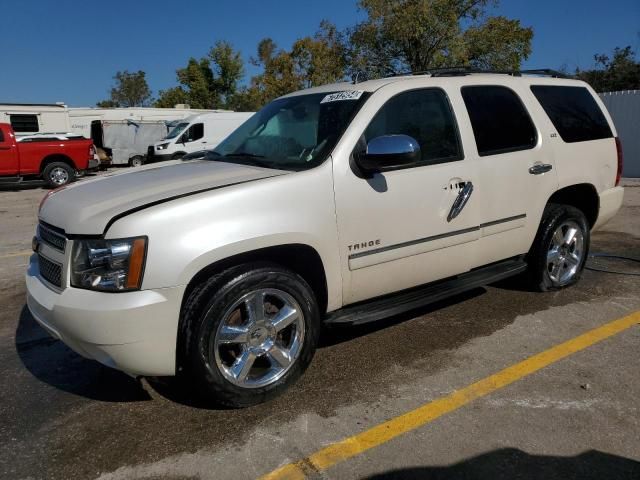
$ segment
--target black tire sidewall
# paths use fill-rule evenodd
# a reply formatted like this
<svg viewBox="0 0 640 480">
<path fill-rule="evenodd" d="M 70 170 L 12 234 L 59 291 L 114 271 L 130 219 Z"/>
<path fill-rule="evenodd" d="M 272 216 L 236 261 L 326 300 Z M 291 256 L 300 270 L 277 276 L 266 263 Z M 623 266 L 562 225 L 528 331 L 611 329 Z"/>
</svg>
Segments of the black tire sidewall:
<svg viewBox="0 0 640 480">
<path fill-rule="evenodd" d="M 44 180 L 49 187 L 53 188 L 57 188 L 68 184 L 72 182 L 75 178 L 75 173 L 74 169 L 67 164 L 62 162 L 55 162 L 46 166 L 43 172 L 43 176 Z M 61 168 L 65 169 L 68 175 L 68 181 L 63 184 L 57 184 L 51 181 L 49 177 L 51 172 L 54 168 Z"/>
<path fill-rule="evenodd" d="M 299 378 L 309 365 L 315 352 L 320 330 L 318 308 L 312 291 L 308 285 L 299 275 L 276 266 L 266 266 L 247 270 L 235 269 L 200 292 L 201 301 L 195 318 L 186 319 L 190 330 L 188 351 L 188 373 L 198 385 L 198 390 L 206 396 L 223 405 L 233 407 L 245 407 L 264 402 L 284 391 Z M 214 358 L 209 358 L 208 348 L 211 337 L 216 334 L 219 325 L 229 306 L 244 295 L 255 289 L 272 288 L 282 290 L 294 297 L 302 310 L 305 323 L 305 335 L 301 351 L 294 365 L 277 381 L 264 387 L 256 388 L 243 388 L 229 382 L 218 369 Z"/>
<path fill-rule="evenodd" d="M 532 249 L 529 255 L 529 272 L 535 287 L 542 291 L 557 290 L 571 286 L 578 282 L 581 276 L 588 256 L 590 244 L 590 229 L 589 224 L 583 212 L 576 208 L 568 205 L 550 204 L 545 210 L 541 224 Z M 580 264 L 574 277 L 567 284 L 557 285 L 551 280 L 547 269 L 547 255 L 554 234 L 561 224 L 567 221 L 574 221 L 581 228 L 584 240 L 583 248 L 584 250 Z"/>
</svg>

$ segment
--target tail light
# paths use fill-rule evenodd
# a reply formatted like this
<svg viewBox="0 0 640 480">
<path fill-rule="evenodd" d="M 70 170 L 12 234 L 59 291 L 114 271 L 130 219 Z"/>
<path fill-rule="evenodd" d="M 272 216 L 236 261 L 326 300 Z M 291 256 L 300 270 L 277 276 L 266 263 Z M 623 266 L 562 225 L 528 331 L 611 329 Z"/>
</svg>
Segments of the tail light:
<svg viewBox="0 0 640 480">
<path fill-rule="evenodd" d="M 89 159 L 93 159 L 96 152 L 94 145 L 91 145 L 89 148 Z"/>
<path fill-rule="evenodd" d="M 615 186 L 619 186 L 622 175 L 623 167 L 623 154 L 622 145 L 620 140 L 617 136 L 615 139 L 617 155 L 617 173 L 616 177 Z"/>
</svg>

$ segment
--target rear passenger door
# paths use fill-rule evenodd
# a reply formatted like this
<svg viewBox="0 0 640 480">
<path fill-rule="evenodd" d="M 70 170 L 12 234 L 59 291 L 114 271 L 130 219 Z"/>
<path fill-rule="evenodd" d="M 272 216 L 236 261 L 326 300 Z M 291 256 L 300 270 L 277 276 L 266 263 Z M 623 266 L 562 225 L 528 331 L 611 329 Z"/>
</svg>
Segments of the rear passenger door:
<svg viewBox="0 0 640 480">
<path fill-rule="evenodd" d="M 515 84 L 513 88 L 495 85 L 461 86 L 461 93 L 468 116 L 470 128 L 466 129 L 465 150 L 477 165 L 478 187 L 475 194 L 480 205 L 480 237 L 477 243 L 477 265 L 483 265 L 528 252 L 534 238 L 547 200 L 558 187 L 554 156 L 542 138 L 541 132 L 532 117 L 532 108 L 537 108 L 533 96 L 529 90 Z"/>
</svg>

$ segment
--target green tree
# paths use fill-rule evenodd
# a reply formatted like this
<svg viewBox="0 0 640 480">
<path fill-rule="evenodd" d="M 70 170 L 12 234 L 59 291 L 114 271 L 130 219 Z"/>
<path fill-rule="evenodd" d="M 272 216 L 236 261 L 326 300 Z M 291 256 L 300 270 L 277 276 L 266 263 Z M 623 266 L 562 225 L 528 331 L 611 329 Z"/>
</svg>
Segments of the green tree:
<svg viewBox="0 0 640 480">
<path fill-rule="evenodd" d="M 342 35 L 331 22 L 323 21 L 314 36 L 301 38 L 294 42 L 290 51 L 280 49 L 271 38 L 262 39 L 257 48 L 257 57 L 250 59 L 253 65 L 261 68 L 262 72 L 251 79 L 249 86 L 242 89 L 234 95 L 232 105 L 235 110 L 256 110 L 273 99 L 299 89 L 326 84 L 340 80 L 345 76 L 346 62 L 346 51 Z"/>
<path fill-rule="evenodd" d="M 640 89 L 640 62 L 636 61 L 635 53 L 630 46 L 622 48 L 616 47 L 613 52 L 612 58 L 605 54 L 598 54 L 594 55 L 596 65 L 594 69 L 581 71 L 577 68 L 575 76 L 587 82 L 598 92 L 602 92 Z"/>
<path fill-rule="evenodd" d="M 173 108 L 179 104 L 188 104 L 189 102 L 188 94 L 182 87 L 178 86 L 165 90 L 160 90 L 158 96 L 160 97 L 155 101 L 154 106 L 158 108 Z"/>
<path fill-rule="evenodd" d="M 240 53 L 235 51 L 229 42 L 219 41 L 210 50 L 207 56 L 198 59 L 191 57 L 188 61 L 187 66 L 176 71 L 179 86 L 160 92 L 156 106 L 172 106 L 176 103 L 186 103 L 195 108 L 207 109 L 228 108 L 244 74 L 244 66 Z"/>
<path fill-rule="evenodd" d="M 501 69 L 518 69 L 522 61 L 531 54 L 532 28 L 523 27 L 518 20 L 510 20 L 504 17 L 493 17 L 488 15 L 488 7 L 498 0 L 358 0 L 359 7 L 368 15 L 365 20 L 348 31 L 349 41 L 349 61 L 352 70 L 366 70 L 378 75 L 385 75 L 391 72 L 412 71 L 423 71 L 432 68 L 452 66 L 464 66 Z"/>
<path fill-rule="evenodd" d="M 110 99 L 97 103 L 97 106 L 106 107 L 136 107 L 147 106 L 151 101 L 151 91 L 146 80 L 146 75 L 144 71 L 132 72 L 124 71 L 119 71 L 114 75 L 115 84 L 111 90 L 110 95 Z"/>
</svg>

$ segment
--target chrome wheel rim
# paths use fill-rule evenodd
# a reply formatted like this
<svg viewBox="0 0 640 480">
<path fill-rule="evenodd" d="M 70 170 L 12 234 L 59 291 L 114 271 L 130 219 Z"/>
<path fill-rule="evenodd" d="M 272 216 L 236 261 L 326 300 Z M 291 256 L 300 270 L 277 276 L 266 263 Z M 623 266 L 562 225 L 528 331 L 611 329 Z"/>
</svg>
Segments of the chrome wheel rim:
<svg viewBox="0 0 640 480">
<path fill-rule="evenodd" d="M 235 302 L 225 313 L 209 346 L 211 357 L 215 358 L 216 366 L 225 378 L 234 385 L 246 388 L 260 388 L 276 382 L 290 370 L 299 357 L 304 340 L 305 330 L 304 316 L 298 302 L 289 294 L 279 289 L 259 289 L 245 295 Z"/>
<path fill-rule="evenodd" d="M 68 172 L 64 168 L 60 167 L 56 167 L 50 172 L 49 177 L 52 183 L 58 185 L 62 185 L 68 183 L 69 178 Z"/>
<path fill-rule="evenodd" d="M 138 167 L 142 166 L 142 160 L 137 158 L 136 158 L 132 160 L 132 166 L 134 167 Z"/>
<path fill-rule="evenodd" d="M 564 285 L 570 282 L 578 272 L 584 255 L 584 235 L 580 226 L 574 221 L 565 221 L 555 230 L 547 255 L 547 270 L 550 280 L 556 285 Z"/>
</svg>

